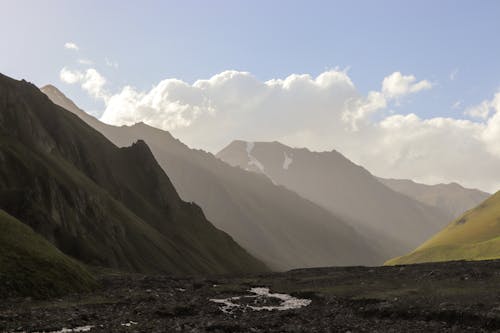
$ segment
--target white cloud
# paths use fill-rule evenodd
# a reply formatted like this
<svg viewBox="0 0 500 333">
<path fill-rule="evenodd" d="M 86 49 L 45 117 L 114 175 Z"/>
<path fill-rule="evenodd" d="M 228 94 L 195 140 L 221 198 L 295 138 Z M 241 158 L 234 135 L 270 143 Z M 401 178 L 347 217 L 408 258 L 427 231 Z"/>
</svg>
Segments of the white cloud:
<svg viewBox="0 0 500 333">
<path fill-rule="evenodd" d="M 414 114 L 389 114 L 388 108 L 406 96 L 433 87 L 430 82 L 396 72 L 383 79 L 380 91 L 371 91 L 365 96 L 360 94 L 346 72 L 336 69 L 327 71 L 317 76 L 293 74 L 285 78 L 261 81 L 248 72 L 226 71 L 191 84 L 175 79 L 165 79 L 148 91 L 141 91 L 129 86 L 112 95 L 105 93 L 105 79 L 96 71 L 74 72 L 63 69 L 60 76 L 65 82 L 78 83 L 92 95 L 104 99 L 106 107 L 100 120 L 117 125 L 130 125 L 140 121 L 167 130 L 190 146 L 215 152 L 234 139 L 257 141 L 277 140 L 293 146 L 304 146 L 314 150 L 326 150 L 337 149 L 355 162 L 361 164 L 378 176 L 411 179 L 428 183 L 457 181 L 467 186 L 493 191 L 500 187 L 500 145 L 500 93 L 486 103 L 491 110 L 478 121 L 463 119 L 439 118 L 423 119 Z"/>
<path fill-rule="evenodd" d="M 465 112 L 465 114 L 475 118 L 486 119 L 487 119 L 490 113 L 492 106 L 490 101 L 483 101 L 478 105 L 467 108 Z"/>
<path fill-rule="evenodd" d="M 416 77 L 412 75 L 403 75 L 399 72 L 395 72 L 390 75 L 384 78 L 382 85 L 382 91 L 385 96 L 389 98 L 396 98 L 401 97 L 405 95 L 418 92 L 422 90 L 426 90 L 431 88 L 432 84 L 428 81 L 424 80 L 416 82 Z"/>
<path fill-rule="evenodd" d="M 70 70 L 65 67 L 60 71 L 60 77 L 61 81 L 62 81 L 69 84 L 73 84 L 79 82 L 83 77 L 84 76 L 82 72 L 78 71 L 74 71 Z"/>
<path fill-rule="evenodd" d="M 109 94 L 105 91 L 104 86 L 106 83 L 106 79 L 96 70 L 92 68 L 88 69 L 84 72 L 77 70 L 71 70 L 64 67 L 60 72 L 60 79 L 64 82 L 70 84 L 80 83 L 82 88 L 95 98 L 99 98 L 104 100 L 106 103 L 109 98 Z"/>
<path fill-rule="evenodd" d="M 78 51 L 79 49 L 78 45 L 74 44 L 76 43 L 70 42 L 66 42 L 64 45 L 64 46 L 66 49 Z"/>
</svg>

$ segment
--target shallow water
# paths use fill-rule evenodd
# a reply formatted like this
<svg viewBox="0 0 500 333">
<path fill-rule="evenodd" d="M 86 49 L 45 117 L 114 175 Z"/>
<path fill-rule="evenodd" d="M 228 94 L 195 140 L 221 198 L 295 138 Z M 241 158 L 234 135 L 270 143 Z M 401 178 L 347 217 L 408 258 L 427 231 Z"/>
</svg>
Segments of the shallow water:
<svg viewBox="0 0 500 333">
<path fill-rule="evenodd" d="M 220 310 L 226 313 L 231 313 L 236 309 L 243 309 L 244 312 L 247 308 L 254 311 L 271 311 L 275 310 L 280 311 L 295 309 L 307 306 L 312 302 L 308 299 L 300 299 L 287 294 L 273 293 L 270 292 L 269 288 L 261 287 L 257 288 L 253 288 L 248 291 L 255 295 L 229 297 L 224 299 L 210 299 L 211 302 L 221 304 Z M 234 302 L 244 298 L 274 298 L 281 301 L 279 305 L 273 305 L 257 306 L 246 304 L 239 304 Z"/>
<path fill-rule="evenodd" d="M 36 333 L 61 333 L 80 332 L 87 332 L 91 330 L 94 326 L 92 325 L 86 325 L 88 326 L 83 326 L 67 329 L 69 328 L 62 328 L 61 330 L 53 331 L 45 331 L 33 332 Z"/>
</svg>

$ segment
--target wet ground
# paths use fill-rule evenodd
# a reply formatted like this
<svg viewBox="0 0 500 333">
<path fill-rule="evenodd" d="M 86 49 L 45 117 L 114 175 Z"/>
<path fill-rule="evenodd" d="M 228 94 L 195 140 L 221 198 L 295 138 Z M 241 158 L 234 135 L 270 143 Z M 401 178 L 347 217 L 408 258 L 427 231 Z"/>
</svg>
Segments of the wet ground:
<svg viewBox="0 0 500 333">
<path fill-rule="evenodd" d="M 308 269 L 255 276 L 192 278 L 111 274 L 101 275 L 101 288 L 91 293 L 43 301 L 27 299 L 3 300 L 0 305 L 0 332 L 69 332 L 73 329 L 90 332 L 463 332 L 500 331 L 500 261 L 485 262 L 459 262 L 376 268 L 358 267 Z"/>
</svg>

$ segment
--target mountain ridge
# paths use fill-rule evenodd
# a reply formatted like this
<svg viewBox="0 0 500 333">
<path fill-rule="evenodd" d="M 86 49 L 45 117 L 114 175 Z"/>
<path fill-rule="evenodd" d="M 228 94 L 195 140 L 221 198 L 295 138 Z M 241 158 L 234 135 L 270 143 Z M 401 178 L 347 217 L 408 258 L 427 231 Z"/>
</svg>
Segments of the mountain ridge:
<svg viewBox="0 0 500 333">
<path fill-rule="evenodd" d="M 94 127 L 119 146 L 126 146 L 132 141 L 141 138 L 146 141 L 160 164 L 170 177 L 180 196 L 185 200 L 200 204 L 207 216 L 214 224 L 234 237 L 236 241 L 253 254 L 273 267 L 281 270 L 302 267 L 359 264 L 377 264 L 383 262 L 386 255 L 382 256 L 360 235 L 342 220 L 321 207 L 280 186 L 276 186 L 266 177 L 231 167 L 211 154 L 200 150 L 191 149 L 167 132 L 142 124 L 118 127 L 105 124 L 89 116 L 83 115 L 82 119 L 89 119 L 88 123 Z M 78 108 L 70 111 L 78 115 L 85 111 Z M 52 92 L 42 88 L 49 96 Z"/>
<path fill-rule="evenodd" d="M 378 177 L 381 182 L 395 191 L 406 195 L 420 202 L 440 209 L 450 216 L 450 220 L 456 219 L 466 211 L 476 206 L 488 198 L 490 194 L 479 190 L 466 188 L 457 183 L 453 182 L 448 184 L 441 184 L 429 185 L 418 183 L 412 180 L 400 179 L 386 179 Z"/>
<path fill-rule="evenodd" d="M 250 142 L 235 140 L 215 155 L 233 166 L 237 166 L 246 170 L 263 173 L 275 182 L 282 185 L 351 222 L 351 225 L 371 239 L 385 238 L 381 243 L 389 254 L 405 253 L 419 244 L 451 220 L 439 210 L 394 191 L 378 181 L 370 172 L 361 166 L 354 164 L 337 151 L 313 152 L 305 148 L 293 148 L 277 142 Z"/>
<path fill-rule="evenodd" d="M 266 267 L 241 248 L 225 233 L 217 229 L 207 220 L 199 206 L 181 200 L 167 176 L 158 164 L 147 145 L 139 141 L 129 147 L 119 148 L 77 116 L 56 105 L 34 85 L 0 75 L 0 155 L 3 162 L 0 169 L 0 208 L 31 227 L 65 253 L 88 264 L 130 271 L 145 272 L 164 272 L 176 274 L 188 274 L 267 271 Z"/>
</svg>

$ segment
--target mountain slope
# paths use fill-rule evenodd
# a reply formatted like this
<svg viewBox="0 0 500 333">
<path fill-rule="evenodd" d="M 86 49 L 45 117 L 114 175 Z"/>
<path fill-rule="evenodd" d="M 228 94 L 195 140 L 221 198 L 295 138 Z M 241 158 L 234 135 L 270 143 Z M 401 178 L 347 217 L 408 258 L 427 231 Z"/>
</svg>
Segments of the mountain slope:
<svg viewBox="0 0 500 333">
<path fill-rule="evenodd" d="M 295 149 L 276 142 L 265 143 L 261 142 L 254 143 L 241 141 L 235 141 L 218 153 L 217 157 L 231 165 L 265 174 L 276 183 L 282 185 L 315 202 L 348 220 L 369 238 L 375 240 L 384 239 L 380 244 L 388 254 L 396 255 L 412 249 L 438 230 L 449 221 L 448 217 L 437 209 L 420 203 L 390 189 L 382 184 L 365 169 L 351 162 L 338 152 L 312 152 L 307 149 Z"/>
<path fill-rule="evenodd" d="M 66 256 L 58 250 L 54 246 L 37 234 L 33 230 L 5 212 L 0 209 L 0 297 L 17 296 L 31 296 L 40 297 L 60 295 L 69 292 L 86 291 L 93 287 L 96 283 L 92 277 L 80 264 Z"/>
<path fill-rule="evenodd" d="M 475 208 L 468 211 L 449 225 L 406 256 L 398 257 L 388 261 L 388 265 L 441 261 L 459 260 L 463 259 L 468 260 L 477 260 L 496 259 L 500 258 L 500 192 L 498 192 Z"/>
<path fill-rule="evenodd" d="M 140 140 L 130 147 L 118 148 L 79 118 L 53 103 L 36 87 L 28 83 L 0 76 L 0 175 L 0 208 L 32 228 L 55 245 L 63 252 L 88 264 L 141 272 L 202 273 L 248 272 L 265 270 L 264 266 L 236 244 L 228 235 L 217 229 L 207 221 L 199 207 L 181 200 L 166 175 L 157 163 L 146 144 Z"/>
<path fill-rule="evenodd" d="M 125 126 L 117 127 L 104 124 L 86 114 L 69 100 L 61 100 L 52 86 L 46 86 L 41 89 L 56 102 L 60 103 L 79 116 L 119 146 L 126 146 L 140 138 L 147 142 L 159 163 L 168 174 L 182 198 L 200 204 L 207 216 L 214 224 L 234 237 L 239 244 L 276 269 L 287 269 L 301 267 L 365 264 L 380 264 L 387 256 L 380 253 L 344 221 L 326 210 L 286 189 L 275 185 L 265 177 L 230 166 L 204 151 L 191 149 L 165 132 L 140 123 L 129 127 Z"/>
<path fill-rule="evenodd" d="M 466 211 L 476 206 L 488 198 L 490 194 L 474 189 L 467 189 L 456 183 L 431 185 L 420 184 L 411 180 L 389 179 L 378 178 L 382 183 L 395 191 L 403 194 L 420 202 L 436 208 L 440 209 L 445 213 L 450 216 L 450 220 L 456 219 Z"/>
</svg>

